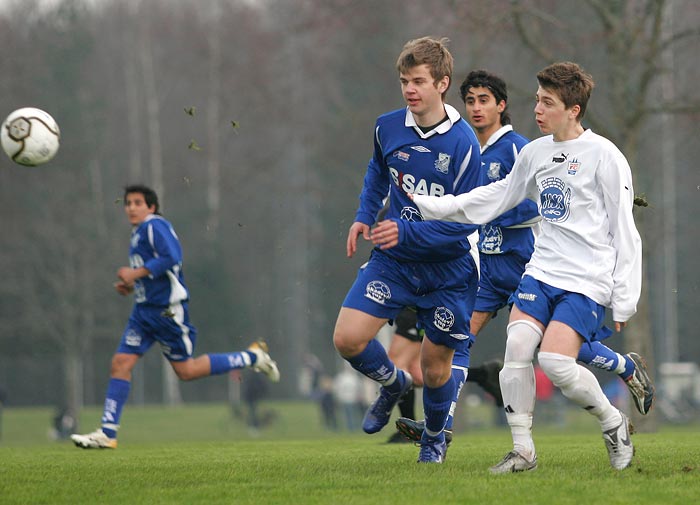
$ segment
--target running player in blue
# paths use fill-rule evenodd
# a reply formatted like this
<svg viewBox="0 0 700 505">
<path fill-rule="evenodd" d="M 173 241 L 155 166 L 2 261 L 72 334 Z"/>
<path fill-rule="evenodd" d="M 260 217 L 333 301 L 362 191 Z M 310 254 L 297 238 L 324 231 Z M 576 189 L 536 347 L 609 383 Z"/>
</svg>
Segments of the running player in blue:
<svg viewBox="0 0 700 505">
<path fill-rule="evenodd" d="M 380 328 L 397 317 L 404 307 L 415 307 L 420 325 L 425 332 L 421 352 L 421 366 L 424 381 L 423 402 L 426 420 L 418 462 L 443 463 L 446 451 L 444 428 L 456 387 L 450 370 L 455 350 L 467 351 L 472 341 L 468 328 L 478 282 L 476 265 L 467 236 L 476 231 L 476 226 L 453 223 L 425 222 L 409 197 L 411 193 L 437 196 L 464 193 L 482 184 L 478 141 L 473 131 L 456 110 L 443 101 L 451 82 L 453 60 L 445 41 L 426 37 L 407 42 L 398 58 L 397 65 L 402 93 L 408 107 L 379 116 L 374 129 L 374 153 L 368 165 L 358 211 L 347 237 L 347 256 L 352 257 L 357 249 L 357 240 L 360 235 L 375 246 L 368 261 L 360 270 L 340 309 L 334 333 L 334 343 L 340 355 L 361 373 L 381 384 L 379 397 L 369 408 L 363 421 L 364 432 L 377 433 L 388 423 L 393 408 L 412 383 L 411 375 L 396 367 L 375 337 Z M 390 203 L 387 217 L 371 229 L 387 195 Z"/>
<path fill-rule="evenodd" d="M 196 328 L 190 324 L 188 309 L 189 294 L 184 282 L 182 252 L 179 240 L 171 224 L 159 214 L 158 195 L 148 186 L 135 185 L 124 188 L 124 202 L 126 215 L 132 227 L 129 256 L 130 265 L 118 268 L 115 289 L 122 296 L 134 294 L 134 306 L 120 343 L 111 363 L 111 371 L 100 429 L 85 435 L 73 434 L 71 438 L 77 447 L 115 449 L 122 410 L 127 400 L 130 388 L 132 371 L 138 360 L 155 343 L 160 344 L 162 352 L 179 378 L 187 381 L 248 367 L 263 373 L 273 382 L 279 381 L 279 372 L 276 364 L 268 354 L 267 343 L 260 341 L 252 343 L 246 351 L 216 354 L 206 354 L 193 359 L 193 352 L 196 341 Z"/>
<path fill-rule="evenodd" d="M 534 230 L 538 226 L 539 216 L 537 205 L 531 200 L 527 199 L 486 225 L 480 226 L 479 236 L 480 279 L 474 311 L 471 318 L 471 332 L 475 337 L 500 309 L 509 306 L 509 298 L 516 290 L 534 249 Z M 484 70 L 471 71 L 460 86 L 460 95 L 465 104 L 466 118 L 475 131 L 481 146 L 482 166 L 489 183 L 504 179 L 511 171 L 518 153 L 530 141 L 513 130 L 508 109 L 506 83 L 499 77 Z M 640 413 L 647 414 L 652 407 L 654 396 L 654 387 L 646 369 L 645 361 L 636 353 L 621 355 L 598 341 L 583 343 L 577 360 L 590 366 L 617 373 L 625 382 Z M 423 423 L 401 418 L 397 422 L 397 428 L 410 439 L 418 439 Z M 454 367 L 455 380 L 462 383 L 464 374 L 459 367 Z M 452 428 L 454 410 L 452 410 L 445 429 L 449 432 Z"/>
</svg>

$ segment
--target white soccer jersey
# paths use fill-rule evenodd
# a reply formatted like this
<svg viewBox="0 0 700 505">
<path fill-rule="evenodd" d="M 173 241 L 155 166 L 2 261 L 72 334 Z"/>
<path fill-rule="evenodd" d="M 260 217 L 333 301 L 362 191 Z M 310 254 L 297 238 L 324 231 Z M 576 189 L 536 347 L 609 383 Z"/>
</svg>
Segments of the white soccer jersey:
<svg viewBox="0 0 700 505">
<path fill-rule="evenodd" d="M 541 231 L 536 241 L 535 250 L 524 273 L 555 287 L 584 294 L 601 305 L 612 308 L 614 321 L 625 322 L 635 313 L 641 289 L 642 263 L 641 239 L 635 225 L 632 213 L 634 195 L 630 167 L 624 156 L 612 142 L 587 129 L 583 134 L 574 140 L 555 142 L 551 135 L 534 140 L 523 148 L 510 174 L 504 179 L 461 195 L 448 195 L 438 198 L 419 194 L 414 197 L 425 219 L 437 219 L 478 224 L 486 223 L 528 198 L 537 202 L 542 220 Z"/>
</svg>

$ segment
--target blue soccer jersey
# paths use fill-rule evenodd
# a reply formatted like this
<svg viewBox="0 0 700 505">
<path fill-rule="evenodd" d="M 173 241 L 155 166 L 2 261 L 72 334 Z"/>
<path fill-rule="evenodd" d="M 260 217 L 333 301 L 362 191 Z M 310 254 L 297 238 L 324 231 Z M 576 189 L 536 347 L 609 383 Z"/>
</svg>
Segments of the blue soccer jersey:
<svg viewBox="0 0 700 505">
<path fill-rule="evenodd" d="M 135 268 L 144 267 L 149 270 L 150 274 L 137 280 L 134 287 L 134 299 L 136 304 L 143 304 L 164 307 L 188 300 L 189 295 L 185 285 L 182 270 L 182 252 L 179 240 L 171 224 L 161 216 L 153 214 L 147 217 L 145 221 L 133 229 L 131 236 L 129 257 L 130 267 Z"/>
<path fill-rule="evenodd" d="M 373 225 L 385 199 L 389 194 L 389 210 L 385 218 L 395 220 L 399 227 L 399 244 L 383 252 L 401 261 L 422 262 L 435 262 L 448 261 L 468 254 L 470 246 L 466 237 L 478 228 L 473 225 L 435 221 L 424 221 L 416 206 L 408 196 L 409 193 L 437 196 L 464 193 L 487 182 L 480 168 L 479 144 L 473 131 L 454 108 L 445 104 L 449 119 L 425 135 L 419 130 L 411 113 L 407 108 L 394 111 L 380 116 L 376 122 L 374 141 L 374 153 L 369 163 L 355 221 Z"/>
<path fill-rule="evenodd" d="M 530 258 L 534 249 L 534 235 L 531 227 L 516 227 L 538 216 L 538 208 L 536 203 L 531 200 L 526 200 L 489 223 L 480 227 L 479 234 L 479 252 L 487 255 L 511 253 L 526 261 Z M 482 167 L 488 182 L 494 182 L 504 178 L 511 171 L 518 153 L 530 140 L 512 130 L 512 125 L 506 125 L 497 131 L 482 149 Z"/>
</svg>

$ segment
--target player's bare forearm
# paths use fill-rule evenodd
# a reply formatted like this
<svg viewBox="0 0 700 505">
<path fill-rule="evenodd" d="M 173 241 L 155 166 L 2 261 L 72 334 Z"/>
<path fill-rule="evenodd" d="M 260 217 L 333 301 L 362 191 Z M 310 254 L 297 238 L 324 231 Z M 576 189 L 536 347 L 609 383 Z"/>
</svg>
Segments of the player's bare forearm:
<svg viewBox="0 0 700 505">
<path fill-rule="evenodd" d="M 134 268 L 125 266 L 119 268 L 117 272 L 117 277 L 124 283 L 128 286 L 132 286 L 135 281 L 140 278 L 148 276 L 150 274 L 149 270 L 144 267 Z"/>
</svg>

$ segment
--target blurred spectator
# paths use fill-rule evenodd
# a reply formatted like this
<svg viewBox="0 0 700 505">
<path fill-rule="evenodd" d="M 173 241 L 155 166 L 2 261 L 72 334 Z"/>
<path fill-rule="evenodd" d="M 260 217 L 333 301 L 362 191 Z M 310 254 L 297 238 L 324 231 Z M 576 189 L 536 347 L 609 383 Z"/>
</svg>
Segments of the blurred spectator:
<svg viewBox="0 0 700 505">
<path fill-rule="evenodd" d="M 349 364 L 345 363 L 342 371 L 335 376 L 333 387 L 335 396 L 342 409 L 346 429 L 349 431 L 354 431 L 358 429 L 364 410 L 362 376 L 355 371 Z"/>
</svg>

